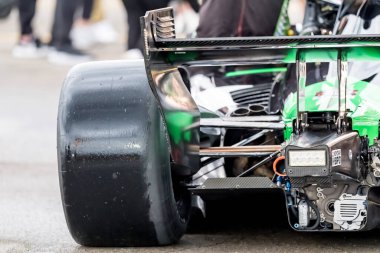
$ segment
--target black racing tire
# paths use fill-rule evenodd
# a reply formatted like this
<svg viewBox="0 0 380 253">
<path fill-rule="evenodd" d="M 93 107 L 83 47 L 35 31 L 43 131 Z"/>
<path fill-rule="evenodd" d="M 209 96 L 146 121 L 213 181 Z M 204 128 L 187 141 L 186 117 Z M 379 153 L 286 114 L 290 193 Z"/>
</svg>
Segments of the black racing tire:
<svg viewBox="0 0 380 253">
<path fill-rule="evenodd" d="M 190 207 L 190 194 L 180 186 L 178 180 L 171 180 L 170 157 L 166 129 L 155 98 L 149 86 L 143 61 L 113 61 L 111 62 L 88 63 L 72 68 L 61 91 L 58 119 L 58 156 L 60 187 L 66 220 L 71 234 L 77 243 L 86 246 L 150 246 L 167 245 L 177 242 L 186 230 Z"/>
</svg>

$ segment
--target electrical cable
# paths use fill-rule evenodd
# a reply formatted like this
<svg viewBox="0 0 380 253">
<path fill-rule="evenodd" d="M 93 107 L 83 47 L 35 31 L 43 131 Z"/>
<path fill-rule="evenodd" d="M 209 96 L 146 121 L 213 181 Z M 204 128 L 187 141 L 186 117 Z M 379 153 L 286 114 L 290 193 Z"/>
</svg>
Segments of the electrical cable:
<svg viewBox="0 0 380 253">
<path fill-rule="evenodd" d="M 273 153 L 266 158 L 260 162 L 254 165 L 242 173 L 237 176 L 237 177 L 241 177 L 244 176 L 249 173 L 253 171 L 264 164 L 272 160 L 273 159 L 285 149 L 285 147 L 284 147 L 279 150 Z"/>
<path fill-rule="evenodd" d="M 313 230 L 317 229 L 320 223 L 321 218 L 320 215 L 319 211 L 317 207 L 313 202 L 308 199 L 305 198 L 305 200 L 309 206 L 313 209 L 317 217 L 317 218 L 313 226 L 308 227 L 304 227 L 306 228 L 304 229 Z"/>
</svg>

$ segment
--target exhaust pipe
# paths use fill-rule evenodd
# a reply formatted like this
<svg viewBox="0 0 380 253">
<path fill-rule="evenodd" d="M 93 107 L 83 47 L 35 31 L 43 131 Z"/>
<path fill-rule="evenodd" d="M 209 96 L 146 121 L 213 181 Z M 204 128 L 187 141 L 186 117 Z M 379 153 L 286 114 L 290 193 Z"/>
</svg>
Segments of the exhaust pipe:
<svg viewBox="0 0 380 253">
<path fill-rule="evenodd" d="M 250 110 L 248 108 L 244 107 L 242 107 L 235 109 L 230 115 L 230 117 L 240 117 L 249 116 L 250 114 Z"/>
<path fill-rule="evenodd" d="M 264 106 L 257 104 L 252 104 L 254 105 L 249 105 L 248 110 L 249 108 L 250 113 L 248 114 L 251 116 L 255 116 L 266 115 L 267 113 L 266 114 Z"/>
<path fill-rule="evenodd" d="M 237 117 L 254 116 L 258 116 L 267 115 L 266 111 L 264 106 L 257 104 L 253 104 L 246 107 L 239 107 L 233 111 L 231 112 L 230 117 Z"/>
</svg>

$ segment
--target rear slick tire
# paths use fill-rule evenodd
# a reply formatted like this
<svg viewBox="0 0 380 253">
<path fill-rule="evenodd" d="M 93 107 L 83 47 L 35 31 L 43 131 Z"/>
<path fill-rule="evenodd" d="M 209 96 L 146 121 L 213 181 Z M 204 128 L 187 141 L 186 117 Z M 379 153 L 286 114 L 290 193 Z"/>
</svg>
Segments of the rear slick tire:
<svg viewBox="0 0 380 253">
<path fill-rule="evenodd" d="M 155 98 L 149 86 L 143 61 L 113 61 L 83 64 L 73 68 L 70 72 L 61 91 L 58 119 L 58 157 L 60 186 L 65 217 L 71 234 L 77 243 L 86 246 L 150 246 L 167 245 L 177 242 L 186 230 L 190 206 L 190 194 L 179 187 L 177 181 L 172 181 L 166 129 Z M 179 189 L 174 195 L 173 188 Z"/>
</svg>

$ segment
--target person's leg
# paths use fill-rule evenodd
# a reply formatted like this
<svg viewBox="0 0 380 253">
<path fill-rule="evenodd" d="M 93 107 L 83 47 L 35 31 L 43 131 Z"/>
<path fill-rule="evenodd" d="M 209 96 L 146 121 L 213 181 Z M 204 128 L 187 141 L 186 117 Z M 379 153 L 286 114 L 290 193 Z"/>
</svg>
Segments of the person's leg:
<svg viewBox="0 0 380 253">
<path fill-rule="evenodd" d="M 80 1 L 76 0 L 57 0 L 56 5 L 55 14 L 52 32 L 52 40 L 51 44 L 58 49 L 65 47 L 71 47 L 71 41 L 69 36 L 73 23 L 74 15 L 77 7 Z"/>
<path fill-rule="evenodd" d="M 32 21 L 35 14 L 36 6 L 36 0 L 19 0 L 18 3 L 19 14 L 20 28 L 20 36 L 18 42 L 12 50 L 12 55 L 17 58 L 29 59 L 41 58 L 46 56 L 46 48 L 44 48 L 38 38 L 34 37 L 32 26 Z"/>
<path fill-rule="evenodd" d="M 92 12 L 94 5 L 94 0 L 84 0 L 83 3 L 83 14 L 82 16 L 83 20 L 88 20 L 86 21 L 90 20 Z"/>
<path fill-rule="evenodd" d="M 150 0 L 123 0 L 124 5 L 127 11 L 128 23 L 129 28 L 128 35 L 128 41 L 127 45 L 128 49 L 138 49 L 142 50 L 141 30 L 140 25 L 140 17 L 145 15 L 146 11 L 154 9 L 165 8 L 168 4 L 169 0 L 158 0 L 154 1 Z"/>
<path fill-rule="evenodd" d="M 21 40 L 24 35 L 31 36 L 32 36 L 33 32 L 32 25 L 32 20 L 35 14 L 35 12 L 36 0 L 19 0 L 18 4 L 21 33 Z"/>
<path fill-rule="evenodd" d="M 127 12 L 128 30 L 127 48 L 128 50 L 135 49 L 141 49 L 142 45 L 139 45 L 139 43 L 141 35 L 140 24 L 140 17 L 144 15 L 145 15 L 145 11 L 142 4 L 141 4 L 140 0 L 123 0 L 123 3 L 125 7 Z"/>
<path fill-rule="evenodd" d="M 75 12 L 77 8 L 81 1 L 75 0 L 57 0 L 56 5 L 55 16 L 52 33 L 52 37 L 51 46 L 55 48 L 48 56 L 48 61 L 55 64 L 66 65 L 71 65 L 80 63 L 85 62 L 91 60 L 91 57 L 77 49 L 73 47 L 70 37 L 70 32 L 73 25 L 74 17 Z"/>
</svg>

